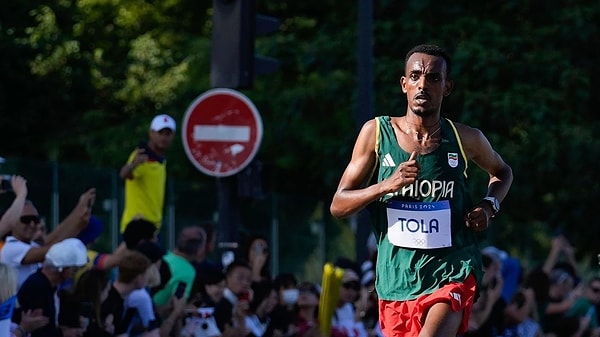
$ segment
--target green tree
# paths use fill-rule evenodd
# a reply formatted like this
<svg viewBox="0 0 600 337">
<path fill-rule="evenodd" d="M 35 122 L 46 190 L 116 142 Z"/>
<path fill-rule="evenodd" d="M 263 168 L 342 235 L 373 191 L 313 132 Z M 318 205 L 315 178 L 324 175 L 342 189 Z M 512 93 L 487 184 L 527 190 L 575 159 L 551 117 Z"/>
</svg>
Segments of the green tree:
<svg viewBox="0 0 600 337">
<path fill-rule="evenodd" d="M 397 81 L 403 72 L 404 54 L 416 43 L 438 43 L 453 54 L 455 91 L 443 105 L 445 115 L 483 130 L 497 150 L 514 167 L 515 183 L 494 226 L 482 239 L 512 249 L 516 254 L 544 256 L 549 235 L 560 229 L 571 236 L 581 257 L 597 254 L 595 239 L 600 233 L 595 223 L 594 204 L 600 190 L 595 174 L 599 168 L 598 119 L 595 111 L 599 103 L 598 86 L 598 56 L 600 3 L 592 1 L 565 2 L 557 1 L 456 1 L 445 4 L 428 0 L 398 2 L 386 0 L 374 4 L 375 114 L 403 115 L 406 103 Z M 8 0 L 0 14 L 0 115 L 2 155 L 74 162 L 89 162 L 102 167 L 118 167 L 146 131 L 147 122 L 155 113 L 172 113 L 179 121 L 194 98 L 209 88 L 211 15 L 211 1 L 74 0 L 22 1 Z M 258 11 L 282 19 L 282 29 L 274 35 L 257 39 L 257 52 L 280 59 L 281 67 L 276 73 L 257 77 L 254 88 L 244 91 L 260 110 L 265 128 L 263 144 L 257 158 L 266 164 L 270 189 L 277 193 L 314 196 L 315 204 L 304 207 L 313 210 L 319 199 L 327 203 L 350 156 L 357 132 L 352 112 L 356 109 L 357 4 L 334 1 L 288 1 L 260 0 Z M 185 157 L 178 138 L 169 159 L 171 172 L 179 178 L 210 185 L 211 178 L 200 177 Z M 485 178 L 474 169 L 473 195 L 480 196 L 485 192 Z M 531 238 L 543 240 L 538 245 Z"/>
</svg>

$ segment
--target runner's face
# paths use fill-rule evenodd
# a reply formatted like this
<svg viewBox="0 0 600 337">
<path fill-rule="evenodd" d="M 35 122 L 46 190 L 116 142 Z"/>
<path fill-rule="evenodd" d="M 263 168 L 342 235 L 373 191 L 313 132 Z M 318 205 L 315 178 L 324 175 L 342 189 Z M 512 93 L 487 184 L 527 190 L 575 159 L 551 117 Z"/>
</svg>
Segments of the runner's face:
<svg viewBox="0 0 600 337">
<path fill-rule="evenodd" d="M 447 79 L 445 60 L 441 57 L 418 53 L 416 53 L 410 56 L 406 64 L 405 75 L 401 77 L 400 83 L 403 91 L 407 96 L 408 107 L 414 113 L 420 116 L 425 117 L 438 113 L 442 103 L 443 97 L 449 95 L 452 87 L 452 82 Z"/>
</svg>

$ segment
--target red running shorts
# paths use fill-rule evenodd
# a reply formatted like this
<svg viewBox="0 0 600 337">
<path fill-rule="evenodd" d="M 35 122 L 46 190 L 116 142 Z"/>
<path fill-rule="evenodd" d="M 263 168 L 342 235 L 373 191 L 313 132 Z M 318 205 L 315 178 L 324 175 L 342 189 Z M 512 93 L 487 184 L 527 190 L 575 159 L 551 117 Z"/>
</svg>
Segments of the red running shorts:
<svg viewBox="0 0 600 337">
<path fill-rule="evenodd" d="M 430 294 L 424 295 L 414 300 L 406 301 L 395 301 L 379 300 L 379 318 L 383 335 L 390 337 L 417 337 L 421 331 L 425 318 L 426 313 L 434 304 L 443 302 L 451 304 L 451 310 L 455 312 L 463 311 L 464 312 L 458 334 L 460 335 L 467 331 L 469 318 L 474 301 L 476 289 L 476 279 L 471 273 L 463 283 L 453 282 L 446 285 Z"/>
</svg>

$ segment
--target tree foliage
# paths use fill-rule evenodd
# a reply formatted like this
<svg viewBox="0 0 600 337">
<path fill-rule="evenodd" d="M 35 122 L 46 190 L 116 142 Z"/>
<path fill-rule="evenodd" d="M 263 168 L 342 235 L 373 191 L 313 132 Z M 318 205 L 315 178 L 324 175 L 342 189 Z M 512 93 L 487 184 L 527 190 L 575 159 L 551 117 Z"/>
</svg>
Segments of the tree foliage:
<svg viewBox="0 0 600 337">
<path fill-rule="evenodd" d="M 405 113 L 405 100 L 398 84 L 407 50 L 417 43 L 439 43 L 453 54 L 454 93 L 444 102 L 444 115 L 482 129 L 496 149 L 514 169 L 515 181 L 496 226 L 488 240 L 523 250 L 539 249 L 528 240 L 531 229 L 568 232 L 583 254 L 597 254 L 595 239 L 600 234 L 592 207 L 600 189 L 595 175 L 599 168 L 598 119 L 595 112 L 599 103 L 598 59 L 600 3 L 592 1 L 456 1 L 446 4 L 426 0 L 398 2 L 386 0 L 374 3 L 374 90 L 376 115 Z M 0 15 L 0 115 L 2 155 L 91 163 L 98 166 L 117 167 L 125 158 L 124 148 L 132 148 L 145 134 L 148 119 L 156 113 L 171 113 L 180 121 L 189 103 L 209 87 L 211 15 L 211 1 L 77 0 L 19 1 L 7 0 Z M 329 199 L 350 156 L 357 131 L 352 117 L 357 105 L 357 4 L 334 1 L 288 1 L 260 0 L 258 11 L 282 19 L 282 28 L 276 35 L 257 38 L 257 52 L 279 59 L 281 66 L 277 72 L 257 78 L 254 88 L 244 91 L 260 109 L 265 127 L 264 140 L 258 157 L 267 164 L 271 188 L 281 193 L 299 193 Z M 190 177 L 195 174 L 177 140 L 170 167 L 176 177 Z M 475 196 L 485 192 L 485 178 L 473 170 Z"/>
</svg>

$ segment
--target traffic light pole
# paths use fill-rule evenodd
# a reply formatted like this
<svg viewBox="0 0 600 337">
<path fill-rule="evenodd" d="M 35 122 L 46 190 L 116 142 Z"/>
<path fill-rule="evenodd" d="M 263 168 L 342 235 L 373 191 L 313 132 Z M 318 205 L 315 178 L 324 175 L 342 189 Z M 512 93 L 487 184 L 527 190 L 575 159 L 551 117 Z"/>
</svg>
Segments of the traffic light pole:
<svg viewBox="0 0 600 337">
<path fill-rule="evenodd" d="M 252 88 L 255 75 L 273 72 L 279 67 L 276 59 L 255 56 L 254 47 L 256 36 L 265 35 L 277 31 L 280 25 L 279 20 L 268 16 L 256 15 L 256 0 L 213 0 L 213 24 L 211 54 L 211 84 L 213 88 L 245 89 Z M 241 224 L 241 214 L 239 202 L 238 180 L 243 180 L 239 173 L 229 177 L 222 177 L 217 179 L 218 196 L 218 210 L 219 214 L 218 225 L 220 233 L 220 241 L 233 242 L 239 242 L 239 228 Z"/>
</svg>

